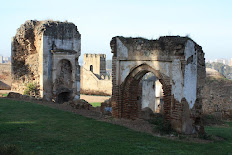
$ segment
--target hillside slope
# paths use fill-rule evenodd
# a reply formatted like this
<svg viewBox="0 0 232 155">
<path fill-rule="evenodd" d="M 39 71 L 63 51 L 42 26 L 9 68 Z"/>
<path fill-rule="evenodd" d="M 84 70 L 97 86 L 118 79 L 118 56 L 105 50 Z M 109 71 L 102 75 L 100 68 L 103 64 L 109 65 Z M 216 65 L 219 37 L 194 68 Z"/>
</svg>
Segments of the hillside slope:
<svg viewBox="0 0 232 155">
<path fill-rule="evenodd" d="M 226 119 L 232 119 L 232 80 L 229 80 L 224 77 L 226 76 L 224 76 L 215 70 L 208 68 L 206 68 L 206 82 L 205 86 L 203 90 L 203 113 L 206 114 L 212 114 L 219 118 Z"/>
</svg>

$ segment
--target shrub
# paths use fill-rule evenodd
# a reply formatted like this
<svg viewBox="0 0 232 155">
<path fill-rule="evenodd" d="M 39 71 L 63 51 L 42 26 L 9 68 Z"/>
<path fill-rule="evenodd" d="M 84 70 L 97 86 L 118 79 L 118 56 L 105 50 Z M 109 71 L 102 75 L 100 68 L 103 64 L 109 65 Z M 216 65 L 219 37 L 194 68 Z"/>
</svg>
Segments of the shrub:
<svg viewBox="0 0 232 155">
<path fill-rule="evenodd" d="M 171 124 L 168 120 L 166 123 L 163 116 L 159 116 L 161 117 L 157 117 L 151 120 L 149 120 L 150 123 L 155 125 L 155 129 L 154 127 L 155 132 L 159 132 L 161 134 L 169 134 L 174 132 L 174 131 L 171 126 Z"/>
<path fill-rule="evenodd" d="M 38 86 L 34 83 L 29 83 L 24 91 L 24 95 L 28 95 L 33 96 L 33 93 L 35 95 L 38 90 L 37 88 Z"/>
</svg>

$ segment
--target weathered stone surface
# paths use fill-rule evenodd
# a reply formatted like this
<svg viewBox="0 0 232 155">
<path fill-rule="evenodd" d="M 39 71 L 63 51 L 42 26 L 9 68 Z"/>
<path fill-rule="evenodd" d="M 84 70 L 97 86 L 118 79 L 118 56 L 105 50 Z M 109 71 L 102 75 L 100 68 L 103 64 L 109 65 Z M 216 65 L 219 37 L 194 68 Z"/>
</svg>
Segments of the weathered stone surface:
<svg viewBox="0 0 232 155">
<path fill-rule="evenodd" d="M 82 99 L 78 99 L 80 100 L 70 101 L 69 103 L 71 106 L 77 109 L 83 109 L 90 110 L 92 106 L 91 104 L 90 104 L 86 101 Z"/>
<path fill-rule="evenodd" d="M 149 107 L 144 107 L 146 108 L 142 109 L 139 115 L 139 119 L 140 118 L 148 120 L 152 118 L 153 118 L 154 113 L 153 112 Z"/>
<path fill-rule="evenodd" d="M 27 95 L 21 95 L 21 98 L 26 100 L 35 99 L 31 96 Z"/>
<path fill-rule="evenodd" d="M 39 100 L 35 98 L 35 97 L 27 95 L 23 95 L 19 93 L 14 92 L 10 92 L 7 96 L 9 98 L 21 99 L 24 100 L 28 101 L 35 100 Z"/>
<path fill-rule="evenodd" d="M 166 37 L 161 37 L 157 40 L 149 40 L 142 38 L 136 38 L 114 37 L 111 41 L 111 47 L 113 55 L 112 70 L 112 81 L 113 85 L 112 100 L 112 113 L 114 117 L 121 118 L 127 118 L 134 119 L 138 117 L 141 112 L 141 104 L 140 102 L 142 90 L 139 84 L 141 80 L 146 73 L 151 72 L 158 78 L 163 87 L 163 99 L 164 103 L 163 107 L 163 111 L 166 121 L 171 121 L 172 126 L 176 131 L 188 134 L 191 134 L 197 132 L 196 126 L 201 125 L 199 119 L 202 113 L 202 97 L 201 90 L 203 89 L 205 78 L 205 67 L 204 54 L 201 47 L 192 40 L 186 37 L 172 36 L 168 36 Z"/>
<path fill-rule="evenodd" d="M 11 92 L 6 96 L 9 98 L 21 98 L 22 95 L 19 93 Z"/>
<path fill-rule="evenodd" d="M 76 27 L 73 23 L 66 22 L 52 21 L 42 21 L 30 20 L 22 24 L 20 28 L 19 27 L 16 34 L 12 40 L 12 90 L 19 92 L 23 94 L 27 83 L 32 83 L 38 85 L 39 90 L 34 96 L 40 97 L 47 100 L 53 100 L 61 103 L 67 101 L 71 99 L 75 96 L 80 96 L 80 68 L 78 63 L 78 59 L 80 55 L 81 45 L 81 36 Z"/>
</svg>

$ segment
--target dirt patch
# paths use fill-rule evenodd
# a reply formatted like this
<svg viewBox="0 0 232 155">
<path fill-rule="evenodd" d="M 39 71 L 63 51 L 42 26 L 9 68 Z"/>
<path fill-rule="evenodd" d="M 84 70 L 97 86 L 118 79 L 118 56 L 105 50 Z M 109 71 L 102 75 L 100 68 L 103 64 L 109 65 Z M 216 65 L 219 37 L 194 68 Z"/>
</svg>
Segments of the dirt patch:
<svg viewBox="0 0 232 155">
<path fill-rule="evenodd" d="M 103 102 L 111 97 L 109 96 L 103 96 L 89 95 L 85 95 L 81 94 L 80 97 L 80 99 L 83 99 L 90 103 L 97 102 Z"/>
</svg>

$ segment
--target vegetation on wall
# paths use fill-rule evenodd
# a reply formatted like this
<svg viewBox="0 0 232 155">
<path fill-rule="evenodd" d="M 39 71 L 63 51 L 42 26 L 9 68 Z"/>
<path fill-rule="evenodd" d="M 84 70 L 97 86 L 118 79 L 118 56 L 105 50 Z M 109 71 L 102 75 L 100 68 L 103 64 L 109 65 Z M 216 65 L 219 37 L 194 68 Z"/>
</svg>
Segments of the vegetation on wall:
<svg viewBox="0 0 232 155">
<path fill-rule="evenodd" d="M 38 86 L 34 83 L 28 83 L 26 89 L 24 91 L 24 95 L 36 96 L 36 95 L 38 92 Z"/>
</svg>

